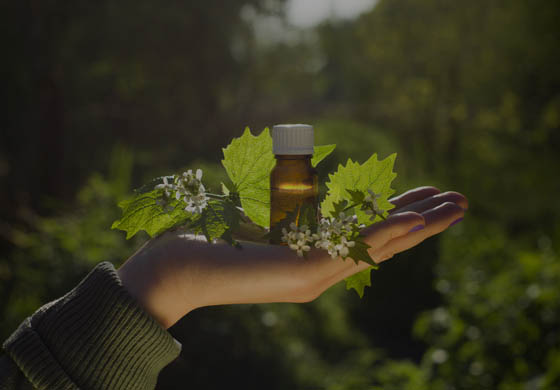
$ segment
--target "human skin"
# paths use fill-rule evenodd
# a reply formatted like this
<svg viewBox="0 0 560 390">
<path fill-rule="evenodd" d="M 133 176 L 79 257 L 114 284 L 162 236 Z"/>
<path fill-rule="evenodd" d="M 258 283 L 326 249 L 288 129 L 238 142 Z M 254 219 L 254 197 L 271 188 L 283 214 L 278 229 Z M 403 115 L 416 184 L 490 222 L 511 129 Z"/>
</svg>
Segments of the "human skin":
<svg viewBox="0 0 560 390">
<path fill-rule="evenodd" d="M 296 253 L 287 247 L 250 242 L 241 242 L 242 250 L 225 243 L 208 244 L 202 237 L 171 231 L 149 241 L 124 263 L 118 272 L 124 286 L 146 311 L 154 317 L 163 327 L 168 328 L 192 310 L 205 306 L 231 304 L 281 302 L 308 302 L 317 298 L 324 291 L 341 280 L 367 268 L 369 264 L 362 262 L 356 263 L 352 260 L 332 259 L 325 250 L 311 249 L 306 259 L 297 257 Z M 376 263 L 388 260 L 396 254 L 415 246 L 427 238 L 445 230 L 455 222 L 463 218 L 469 202 L 462 194 L 455 192 L 440 192 L 436 187 L 418 187 L 390 200 L 395 206 L 386 220 L 374 224 L 363 230 L 365 240 L 371 247 L 368 251 Z"/>
</svg>

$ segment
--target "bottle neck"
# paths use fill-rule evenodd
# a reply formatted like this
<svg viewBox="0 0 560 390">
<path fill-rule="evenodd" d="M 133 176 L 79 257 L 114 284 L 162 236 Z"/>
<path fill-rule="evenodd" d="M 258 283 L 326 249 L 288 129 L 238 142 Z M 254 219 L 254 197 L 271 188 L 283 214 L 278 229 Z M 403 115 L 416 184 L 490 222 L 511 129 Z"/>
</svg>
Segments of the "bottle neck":
<svg viewBox="0 0 560 390">
<path fill-rule="evenodd" d="M 312 156 L 311 154 L 297 155 L 282 155 L 278 154 L 274 156 L 278 160 L 300 160 L 298 161 L 305 160 L 311 160 Z"/>
</svg>

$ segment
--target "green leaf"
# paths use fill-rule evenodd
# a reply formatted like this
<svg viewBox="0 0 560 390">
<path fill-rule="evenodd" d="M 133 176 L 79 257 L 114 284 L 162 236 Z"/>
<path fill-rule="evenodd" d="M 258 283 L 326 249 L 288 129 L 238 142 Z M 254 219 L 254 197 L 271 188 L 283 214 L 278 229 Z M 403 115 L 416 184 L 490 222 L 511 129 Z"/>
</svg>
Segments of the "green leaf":
<svg viewBox="0 0 560 390">
<path fill-rule="evenodd" d="M 327 195 L 321 206 L 322 215 L 330 215 L 334 210 L 334 203 L 344 200 L 352 201 L 352 191 L 359 191 L 364 192 L 371 188 L 375 193 L 381 195 L 378 201 L 378 206 L 384 210 L 389 210 L 394 207 L 387 199 L 395 192 L 390 186 L 396 175 L 393 170 L 396 154 L 392 154 L 380 162 L 377 158 L 377 154 L 373 154 L 366 162 L 360 164 L 349 159 L 345 166 L 339 165 L 338 170 L 333 174 L 329 174 L 329 180 L 326 184 L 328 189 Z M 358 222 L 369 225 L 376 221 L 381 220 L 381 217 L 377 216 L 375 221 L 371 221 L 370 216 L 363 211 L 355 207 L 355 213 L 358 218 Z"/>
<path fill-rule="evenodd" d="M 348 194 L 349 194 L 351 199 L 354 204 L 360 204 L 364 201 L 365 197 L 366 196 L 364 191 L 356 190 L 347 190 Z"/>
<path fill-rule="evenodd" d="M 341 212 L 345 212 L 348 206 L 348 201 L 346 200 L 342 200 L 334 203 L 333 206 L 330 216 L 337 219 Z"/>
<path fill-rule="evenodd" d="M 232 238 L 236 240 L 257 242 L 265 244 L 269 244 L 269 240 L 264 236 L 267 234 L 267 230 L 262 227 L 257 225 L 251 221 L 242 219 L 240 222 L 239 227 L 232 232 Z"/>
<path fill-rule="evenodd" d="M 367 251 L 371 247 L 367 243 L 363 242 L 362 237 L 360 236 L 354 239 L 355 245 L 349 248 L 349 252 L 347 258 L 351 258 L 353 260 L 358 264 L 361 260 L 373 266 L 376 270 L 378 267 Z"/>
<path fill-rule="evenodd" d="M 127 232 L 126 238 L 129 239 L 135 235 L 138 231 L 143 230 L 153 237 L 162 232 L 190 219 L 192 215 L 185 212 L 178 201 L 172 200 L 168 206 L 172 211 L 166 210 L 159 204 L 156 201 L 164 199 L 162 190 L 152 190 L 152 191 L 141 194 L 127 200 L 120 202 L 119 206 L 123 211 L 122 218 L 112 223 L 112 229 L 119 229 Z"/>
<path fill-rule="evenodd" d="M 268 227 L 270 216 L 270 186 L 269 175 L 275 164 L 275 160 L 272 150 L 272 139 L 267 128 L 258 136 L 253 136 L 248 127 L 242 136 L 233 140 L 223 151 L 224 157 L 222 163 L 239 196 L 245 213 L 252 221 L 261 226 Z"/>
<path fill-rule="evenodd" d="M 216 239 L 221 238 L 233 245 L 238 245 L 232 237 L 232 231 L 238 227 L 241 216 L 240 212 L 231 200 L 226 199 L 224 200 L 210 200 L 198 219 L 188 227 L 195 233 L 204 235 L 209 243 L 213 242 Z"/>
<path fill-rule="evenodd" d="M 310 204 L 308 203 L 304 203 L 296 210 L 295 221 L 297 226 L 302 226 L 306 225 L 310 230 L 315 231 L 318 225 L 318 209 Z"/>
<path fill-rule="evenodd" d="M 364 294 L 364 290 L 366 286 L 371 286 L 371 274 L 370 276 L 371 271 L 375 267 L 370 267 L 345 279 L 346 285 L 347 290 L 354 289 L 361 299 Z"/>
<path fill-rule="evenodd" d="M 285 228 L 289 230 L 289 226 L 296 218 L 297 214 L 299 210 L 295 209 L 294 211 L 288 212 L 286 216 L 281 220 L 274 225 L 263 237 L 266 241 L 274 245 L 278 245 L 282 243 L 282 229 Z"/>
<path fill-rule="evenodd" d="M 229 196 L 231 191 L 230 191 L 226 185 L 222 182 L 221 184 L 221 188 L 222 192 L 225 196 Z"/>
<path fill-rule="evenodd" d="M 336 147 L 336 144 L 331 144 L 329 145 L 325 145 L 315 146 L 314 149 L 314 154 L 313 154 L 311 162 L 313 167 L 316 167 L 320 162 L 334 151 Z"/>
</svg>

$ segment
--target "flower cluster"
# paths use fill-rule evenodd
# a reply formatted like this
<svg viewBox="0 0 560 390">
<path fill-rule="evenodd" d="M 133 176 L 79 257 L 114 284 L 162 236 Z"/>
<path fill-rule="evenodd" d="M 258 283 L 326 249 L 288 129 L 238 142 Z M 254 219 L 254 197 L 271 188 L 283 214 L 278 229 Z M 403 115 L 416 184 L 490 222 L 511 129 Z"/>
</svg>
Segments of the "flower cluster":
<svg viewBox="0 0 560 390">
<path fill-rule="evenodd" d="M 376 193 L 370 189 L 368 189 L 368 195 L 366 195 L 363 201 L 361 209 L 367 214 L 370 215 L 370 219 L 374 220 L 377 215 L 382 216 L 385 211 L 379 207 L 377 201 L 381 195 Z"/>
<path fill-rule="evenodd" d="M 355 245 L 355 241 L 349 240 L 354 231 L 357 221 L 356 215 L 348 216 L 341 212 L 338 218 L 322 218 L 319 223 L 317 233 L 312 236 L 315 240 L 315 247 L 326 250 L 333 259 L 340 257 L 344 258 L 348 256 L 349 252 L 349 249 Z"/>
<path fill-rule="evenodd" d="M 297 252 L 298 256 L 302 257 L 304 253 L 310 250 L 311 248 L 309 244 L 311 244 L 313 240 L 313 236 L 310 231 L 306 225 L 299 227 L 293 222 L 290 225 L 290 229 L 289 231 L 285 228 L 282 229 L 282 241 L 286 243 L 293 250 Z"/>
<path fill-rule="evenodd" d="M 351 238 L 355 232 L 357 227 L 357 218 L 355 215 L 347 216 L 342 211 L 337 218 L 322 218 L 317 226 L 317 230 L 314 234 L 306 225 L 299 227 L 294 223 L 290 223 L 290 229 L 282 228 L 282 241 L 288 244 L 291 249 L 296 251 L 300 257 L 310 250 L 312 245 L 318 248 L 326 250 L 333 259 L 340 257 L 344 258 L 348 256 L 350 248 L 355 247 L 355 242 Z"/>
<path fill-rule="evenodd" d="M 191 169 L 181 175 L 173 176 L 173 183 L 169 182 L 167 177 L 163 177 L 163 184 L 159 184 L 154 188 L 159 189 L 163 189 L 167 198 L 171 197 L 173 192 L 175 193 L 175 197 L 177 200 L 181 200 L 186 204 L 185 211 L 196 214 L 200 214 L 208 204 L 208 199 L 205 188 L 201 181 L 203 175 L 202 170 L 197 169 L 195 175 Z"/>
</svg>

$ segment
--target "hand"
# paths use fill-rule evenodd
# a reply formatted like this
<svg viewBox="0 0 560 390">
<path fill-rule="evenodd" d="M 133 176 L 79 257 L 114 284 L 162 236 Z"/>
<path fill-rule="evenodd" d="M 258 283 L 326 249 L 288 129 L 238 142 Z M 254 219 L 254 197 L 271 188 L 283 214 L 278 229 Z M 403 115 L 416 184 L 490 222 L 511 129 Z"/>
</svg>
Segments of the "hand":
<svg viewBox="0 0 560 390">
<path fill-rule="evenodd" d="M 151 240 L 128 260 L 118 271 L 123 284 L 147 311 L 167 329 L 187 313 L 199 307 L 226 304 L 280 302 L 307 302 L 313 300 L 328 288 L 343 279 L 369 267 L 365 262 L 356 263 L 352 260 L 332 259 L 324 250 L 312 249 L 305 260 L 300 258 L 286 246 L 277 246 L 248 242 L 241 242 L 243 249 L 237 249 L 225 243 L 208 244 L 203 238 L 174 231 Z M 386 220 L 370 226 L 364 230 L 371 257 L 378 263 L 384 261 L 401 252 L 446 229 L 452 224 L 462 218 L 468 206 L 467 198 L 456 192 L 441 192 L 433 187 L 419 187 L 390 200 L 395 206 Z"/>
</svg>

